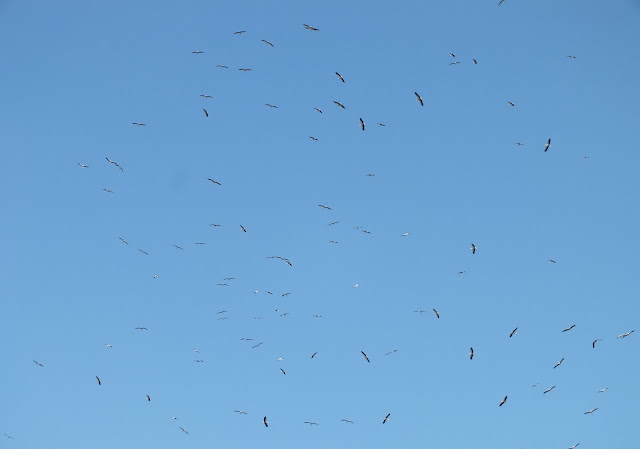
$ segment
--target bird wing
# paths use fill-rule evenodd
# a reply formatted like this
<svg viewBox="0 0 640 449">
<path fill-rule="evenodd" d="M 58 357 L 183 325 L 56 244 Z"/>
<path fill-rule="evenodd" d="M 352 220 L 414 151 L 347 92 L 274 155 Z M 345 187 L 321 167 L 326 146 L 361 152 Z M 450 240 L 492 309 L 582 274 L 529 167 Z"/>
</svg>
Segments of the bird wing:
<svg viewBox="0 0 640 449">
<path fill-rule="evenodd" d="M 423 103 L 423 101 L 420 95 L 416 92 L 414 92 L 414 93 L 421 105 L 421 106 L 425 105 Z"/>
<path fill-rule="evenodd" d="M 365 129 L 365 123 L 362 118 L 360 118 L 361 125 L 363 132 Z"/>
</svg>

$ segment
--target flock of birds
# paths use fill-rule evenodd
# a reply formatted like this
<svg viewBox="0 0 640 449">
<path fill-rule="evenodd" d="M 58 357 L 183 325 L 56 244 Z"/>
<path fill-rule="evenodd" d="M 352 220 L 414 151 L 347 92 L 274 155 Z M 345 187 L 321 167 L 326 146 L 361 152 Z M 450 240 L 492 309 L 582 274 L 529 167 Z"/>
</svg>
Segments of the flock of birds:
<svg viewBox="0 0 640 449">
<path fill-rule="evenodd" d="M 279 261 L 293 268 L 293 263 L 289 258 L 281 256 L 265 256 L 269 259 Z M 106 162 L 124 174 L 125 170 L 122 165 L 106 156 Z M 496 398 L 496 403 L 499 408 L 507 405 L 508 395 L 505 394 L 501 399 Z M 222 182 L 212 178 L 208 178 L 202 182 L 209 181 L 214 188 L 222 188 Z M 380 424 L 389 423 L 391 412 L 380 416 Z M 415 98 L 420 106 L 424 107 L 425 103 L 422 97 L 418 92 L 414 92 Z M 223 287 L 230 286 L 229 282 L 233 281 L 234 277 L 228 277 L 217 285 Z M 633 334 L 634 330 L 617 335 L 617 339 L 625 339 Z M 307 24 L 303 24 L 304 29 L 313 32 L 319 32 L 319 29 Z M 338 72 L 334 72 L 338 81 L 346 84 L 347 80 Z M 472 242 L 469 250 L 472 256 L 476 254 L 478 247 Z M 473 361 L 476 354 L 473 347 L 469 347 L 469 360 Z M 371 358 L 361 349 L 361 356 L 367 363 L 371 363 Z M 560 369 L 565 360 L 564 356 L 551 369 Z M 593 415 L 599 408 L 595 407 L 585 411 L 584 415 Z M 262 421 L 263 425 L 268 428 L 271 424 L 267 416 L 263 416 Z M 543 390 L 542 394 L 549 394 L 555 389 L 556 384 Z M 359 120 L 361 130 L 365 131 L 367 126 L 362 116 Z M 508 333 L 508 338 L 516 337 L 518 326 Z M 431 311 L 437 320 L 441 318 L 440 313 L 434 307 Z M 333 102 L 338 108 L 346 109 L 345 105 L 339 101 L 335 100 Z M 550 137 L 542 149 L 546 153 L 551 145 Z M 340 421 L 349 424 L 356 424 L 353 420 L 340 417 Z M 95 377 L 97 386 L 101 387 L 104 383 L 97 374 Z M 260 40 L 268 47 L 275 47 L 271 41 L 264 39 Z M 132 122 L 133 126 L 146 127 L 148 123 L 140 122 Z M 223 310 L 218 312 L 220 321 L 227 318 L 223 315 L 228 311 Z M 562 330 L 563 333 L 571 331 L 577 325 L 573 324 Z M 77 165 L 83 169 L 89 169 L 89 164 L 77 162 Z M 330 206 L 321 203 L 317 206 L 325 210 L 332 210 Z M 36 360 L 32 361 L 38 368 L 45 368 L 44 364 Z M 145 394 L 140 397 L 151 403 L 152 398 L 149 394 Z M 309 421 L 302 422 L 310 426 L 318 426 L 319 422 Z M 239 230 L 245 233 L 249 232 L 244 225 L 238 224 Z M 591 346 L 595 350 L 597 342 L 602 340 L 598 338 L 591 341 Z M 128 246 L 129 242 L 124 237 L 118 237 L 121 243 Z M 239 410 L 232 410 L 239 415 L 247 415 L 247 411 Z M 146 250 L 140 248 L 136 249 L 143 255 L 150 256 Z M 176 427 L 186 435 L 190 434 L 183 426 Z M 171 244 L 175 249 L 181 251 L 185 249 L 181 246 L 176 244 Z M 139 326 L 134 329 L 140 331 L 148 331 L 147 327 Z M 422 314 L 428 312 L 427 310 L 414 310 L 413 313 Z M 195 55 L 203 55 L 204 51 L 199 50 L 191 52 Z M 251 68 L 242 67 L 237 69 L 244 72 L 251 71 Z M 506 101 L 511 108 L 517 106 L 513 101 Z M 209 117 L 209 112 L 206 108 L 202 108 L 205 117 Z M 277 109 L 277 105 L 266 103 L 267 107 Z M 260 342 L 252 346 L 252 348 L 259 348 L 264 342 Z M 199 95 L 207 100 L 213 97 L 205 94 Z M 110 188 L 104 188 L 105 193 L 114 194 Z M 246 29 L 233 33 L 239 35 L 245 34 Z M 312 108 L 319 113 L 324 113 L 319 107 Z M 609 389 L 605 387 L 596 392 L 603 393 Z M 461 61 L 452 61 L 451 65 L 459 65 Z M 228 69 L 227 65 L 217 65 L 221 69 Z M 581 443 L 577 443 L 567 449 L 574 449 Z M 289 296 L 290 292 L 281 293 L 282 297 Z M 107 342 L 106 347 L 110 350 L 114 347 Z M 365 229 L 359 228 L 362 233 L 371 233 Z M 283 375 L 287 374 L 284 368 L 279 368 Z M 211 226 L 218 227 L 222 225 L 212 222 Z M 196 359 L 195 363 L 203 363 L 203 359 Z M 5 434 L 7 438 L 14 439 L 13 435 Z M 315 358 L 318 352 L 311 354 L 311 359 Z M 400 236 L 407 237 L 411 234 L 407 232 Z M 398 350 L 394 349 L 385 355 L 392 354 Z M 381 127 L 386 126 L 383 122 L 376 124 Z M 336 221 L 328 224 L 330 226 L 340 223 Z M 194 242 L 198 245 L 205 245 L 205 242 Z M 253 339 L 244 337 L 241 340 L 250 341 Z M 317 137 L 309 136 L 310 139 L 316 141 Z M 554 259 L 549 259 L 549 263 L 556 263 Z M 280 316 L 287 316 L 288 312 L 283 312 Z M 456 55 L 452 52 L 450 56 L 455 59 Z M 477 60 L 473 58 L 473 64 L 478 64 Z M 372 172 L 366 176 L 375 176 Z M 330 243 L 339 243 L 331 239 Z M 500 5 L 506 0 L 500 0 Z M 518 141 L 517 145 L 524 145 Z M 457 273 L 464 274 L 464 270 Z M 267 294 L 274 294 L 268 290 Z M 576 56 L 567 56 L 572 59 Z M 254 294 L 260 291 L 255 289 Z M 358 283 L 353 286 L 358 288 Z M 314 315 L 318 318 L 322 315 Z M 537 387 L 538 383 L 532 386 Z"/>
</svg>

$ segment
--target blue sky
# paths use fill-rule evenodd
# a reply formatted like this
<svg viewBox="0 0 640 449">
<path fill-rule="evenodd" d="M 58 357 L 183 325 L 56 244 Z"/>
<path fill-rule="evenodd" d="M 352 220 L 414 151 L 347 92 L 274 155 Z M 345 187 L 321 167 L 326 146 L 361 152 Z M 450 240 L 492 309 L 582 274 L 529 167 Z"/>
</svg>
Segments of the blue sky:
<svg viewBox="0 0 640 449">
<path fill-rule="evenodd" d="M 2 274 L 0 428 L 2 447 L 229 447 L 307 447 L 568 448 L 580 442 L 580 449 L 634 444 L 638 398 L 638 333 L 616 338 L 638 327 L 636 234 L 640 221 L 637 205 L 640 3 L 542 0 L 431 2 L 275 2 L 136 1 L 64 2 L 0 1 L 2 192 Z"/>
</svg>

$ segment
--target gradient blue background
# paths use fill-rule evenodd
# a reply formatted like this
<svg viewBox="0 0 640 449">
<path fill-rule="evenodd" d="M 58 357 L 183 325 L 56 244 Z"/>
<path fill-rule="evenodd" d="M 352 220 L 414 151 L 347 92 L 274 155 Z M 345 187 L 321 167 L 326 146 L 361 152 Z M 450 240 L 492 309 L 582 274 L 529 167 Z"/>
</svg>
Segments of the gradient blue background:
<svg viewBox="0 0 640 449">
<path fill-rule="evenodd" d="M 639 327 L 637 236 L 638 228 L 640 2 L 523 0 L 435 2 L 327 1 L 319 2 L 97 1 L 0 1 L 0 90 L 1 200 L 0 428 L 2 448 L 222 447 L 383 448 L 569 448 L 636 447 L 639 391 L 638 335 L 615 337 Z M 267 256 L 287 257 L 292 266 Z"/>
</svg>

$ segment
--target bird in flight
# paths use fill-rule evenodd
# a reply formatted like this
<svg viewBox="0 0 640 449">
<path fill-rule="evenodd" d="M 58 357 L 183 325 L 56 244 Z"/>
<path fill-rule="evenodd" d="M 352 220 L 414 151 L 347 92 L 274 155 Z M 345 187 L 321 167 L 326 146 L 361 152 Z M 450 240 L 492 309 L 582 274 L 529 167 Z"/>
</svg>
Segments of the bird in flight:
<svg viewBox="0 0 640 449">
<path fill-rule="evenodd" d="M 146 255 L 147 255 L 149 254 L 145 251 L 141 249 L 138 249 L 138 251 Z"/>
<path fill-rule="evenodd" d="M 499 6 L 506 0 L 500 0 L 499 4 L 497 5 Z M 570 449 L 572 449 L 571 447 Z"/>
<path fill-rule="evenodd" d="M 234 410 L 234 412 L 241 414 L 240 415 L 246 414 L 248 413 L 240 410 Z"/>
<path fill-rule="evenodd" d="M 393 349 L 395 350 L 390 351 L 385 354 L 385 356 L 388 355 L 392 354 L 398 351 L 396 350 L 398 349 Z"/>
<path fill-rule="evenodd" d="M 554 369 L 561 365 L 564 359 L 564 357 L 552 368 Z"/>
<path fill-rule="evenodd" d="M 88 168 L 88 165 L 84 165 L 84 164 L 78 162 L 77 164 L 83 168 Z"/>
<path fill-rule="evenodd" d="M 450 56 L 454 58 L 457 56 L 453 53 L 450 53 Z"/>
<path fill-rule="evenodd" d="M 225 65 L 218 65 L 215 67 L 221 68 L 225 68 L 225 69 L 229 67 Z"/>
<path fill-rule="evenodd" d="M 516 326 L 516 328 L 512 330 L 509 336 L 510 339 L 513 335 L 515 335 L 518 328 Z"/>
<path fill-rule="evenodd" d="M 247 232 L 245 228 L 243 227 L 245 226 L 240 225 L 241 229 L 246 233 Z"/>
<path fill-rule="evenodd" d="M 41 367 L 43 367 L 43 365 L 35 360 L 32 361 L 37 365 Z"/>
<path fill-rule="evenodd" d="M 195 54 L 202 54 L 205 52 L 203 51 L 193 51 L 190 53 Z"/>
<path fill-rule="evenodd" d="M 475 59 L 473 59 L 474 64 L 478 64 L 477 60 Z"/>
<path fill-rule="evenodd" d="M 239 68 L 238 70 L 246 72 L 251 71 L 253 70 L 249 68 Z"/>
<path fill-rule="evenodd" d="M 367 355 L 362 351 L 361 352 L 362 354 L 365 359 L 369 364 L 370 362 L 370 361 Z"/>
<path fill-rule="evenodd" d="M 147 400 L 150 401 L 151 401 L 151 399 L 149 395 L 146 395 Z"/>
<path fill-rule="evenodd" d="M 469 356 L 470 356 L 470 360 L 472 360 L 474 355 L 474 351 L 472 347 L 470 347 L 470 351 Z"/>
<path fill-rule="evenodd" d="M 269 425 L 269 423 L 266 416 L 263 419 L 264 424 L 267 428 Z"/>
<path fill-rule="evenodd" d="M 472 252 L 472 254 L 475 254 L 476 250 L 476 247 L 472 242 L 471 247 L 472 248 L 470 248 Z"/>
<path fill-rule="evenodd" d="M 323 113 L 322 110 L 319 109 L 319 108 L 315 108 L 313 109 L 320 113 Z"/>
<path fill-rule="evenodd" d="M 240 30 L 242 31 L 237 31 L 232 34 L 242 34 L 246 32 L 246 30 Z"/>
<path fill-rule="evenodd" d="M 307 424 L 311 425 L 309 426 L 318 425 L 318 423 L 305 421 L 304 423 Z"/>
<path fill-rule="evenodd" d="M 506 102 L 510 105 L 510 106 L 515 107 L 515 104 L 513 102 L 509 101 Z"/>
<path fill-rule="evenodd" d="M 630 334 L 634 332 L 634 330 L 632 330 L 624 334 L 620 334 L 617 338 L 625 338 L 629 336 Z"/>
<path fill-rule="evenodd" d="M 439 320 L 440 317 L 439 313 L 436 309 L 432 309 L 434 313 Z"/>
<path fill-rule="evenodd" d="M 588 411 L 587 411 L 583 414 L 593 414 L 593 412 L 594 412 L 599 408 L 595 408 L 593 409 L 592 409 Z"/>
<path fill-rule="evenodd" d="M 562 332 L 566 332 L 569 331 L 575 327 L 575 324 L 574 324 L 569 327 L 563 330 Z"/>
<path fill-rule="evenodd" d="M 286 373 L 284 369 L 280 368 L 281 372 L 285 375 L 286 375 Z"/>
<path fill-rule="evenodd" d="M 133 122 L 131 123 L 137 126 L 146 126 L 146 124 L 145 123 Z"/>
<path fill-rule="evenodd" d="M 303 26 L 306 28 L 304 29 L 315 31 L 319 31 L 319 29 L 313 27 L 307 24 L 303 24 Z"/>
<path fill-rule="evenodd" d="M 335 72 L 335 73 L 340 80 L 344 83 L 345 83 L 345 81 L 343 77 L 337 72 Z"/>
<path fill-rule="evenodd" d="M 101 381 L 99 377 L 97 375 L 96 378 L 99 385 L 101 385 Z"/>
<path fill-rule="evenodd" d="M 213 98 L 212 96 L 204 94 L 200 94 L 200 96 L 206 99 Z"/>
<path fill-rule="evenodd" d="M 271 108 L 278 108 L 278 106 L 270 104 L 264 104 L 267 106 Z"/>
<path fill-rule="evenodd" d="M 315 137 L 311 136 L 308 137 L 314 141 L 318 141 L 319 140 Z"/>
<path fill-rule="evenodd" d="M 274 47 L 274 45 L 269 41 L 262 39 L 262 43 L 263 42 L 268 45 L 272 47 Z"/>
<path fill-rule="evenodd" d="M 109 163 L 114 165 L 120 169 L 122 172 L 123 170 L 123 169 L 117 162 L 110 160 L 107 156 L 106 159 Z"/>
<path fill-rule="evenodd" d="M 383 420 L 382 423 L 385 424 L 388 420 L 390 416 L 390 413 L 388 413 Z"/>
<path fill-rule="evenodd" d="M 551 139 L 548 139 L 548 141 L 545 147 L 544 152 L 548 152 L 547 151 L 549 148 L 551 144 L 550 141 L 551 143 Z"/>
<path fill-rule="evenodd" d="M 605 387 L 605 388 L 598 391 L 597 393 L 601 393 L 606 391 L 607 389 L 608 391 L 608 387 Z"/>
<path fill-rule="evenodd" d="M 449 65 L 456 65 L 462 63 L 459 61 L 454 61 L 456 62 L 449 63 Z"/>
<path fill-rule="evenodd" d="M 203 108 L 203 110 L 205 114 L 206 117 L 209 117 L 209 114 L 207 110 Z"/>
<path fill-rule="evenodd" d="M 414 92 L 415 95 L 421 106 L 424 106 L 423 100 L 420 95 L 416 92 Z"/>
<path fill-rule="evenodd" d="M 220 185 L 221 187 L 221 183 L 218 183 L 220 182 L 214 180 L 211 178 L 206 178 L 214 184 L 216 185 Z"/>
<path fill-rule="evenodd" d="M 183 250 L 183 248 L 177 245 L 173 244 L 171 245 L 177 249 L 182 250 Z"/>
<path fill-rule="evenodd" d="M 323 208 L 324 209 L 328 210 L 332 210 L 331 208 L 325 205 L 319 204 L 318 206 Z"/>
<path fill-rule="evenodd" d="M 188 435 L 189 435 L 189 432 L 187 431 L 183 428 L 179 426 L 179 429 Z"/>
<path fill-rule="evenodd" d="M 333 101 L 335 104 L 344 109 L 346 109 L 344 105 L 337 101 Z"/>
<path fill-rule="evenodd" d="M 312 360 L 314 358 L 317 353 L 318 352 L 314 352 L 311 356 Z"/>
<path fill-rule="evenodd" d="M 342 422 L 353 423 L 354 423 L 353 421 L 346 419 L 341 419 Z"/>
<path fill-rule="evenodd" d="M 499 404 L 500 407 L 505 404 L 507 400 L 507 396 L 505 396 Z"/>
<path fill-rule="evenodd" d="M 566 57 L 568 57 L 569 58 L 574 59 L 577 57 L 573 55 L 570 55 Z"/>
<path fill-rule="evenodd" d="M 551 263 L 554 263 L 555 265 L 556 261 L 552 259 L 551 259 L 547 260 Z"/>
<path fill-rule="evenodd" d="M 542 393 L 545 394 L 551 391 L 556 387 L 554 386 L 553 386 L 549 388 Z"/>
<path fill-rule="evenodd" d="M 365 123 L 362 118 L 358 119 L 360 120 L 362 130 L 364 131 L 365 129 Z"/>
<path fill-rule="evenodd" d="M 118 238 L 124 243 L 128 245 L 128 242 L 121 237 Z"/>
<path fill-rule="evenodd" d="M 145 327 L 137 327 L 134 329 L 139 330 L 149 330 Z"/>
<path fill-rule="evenodd" d="M 567 449 L 574 449 L 581 443 L 577 443 L 575 444 L 569 448 Z M 503 1 L 505 0 L 501 0 Z"/>
</svg>

